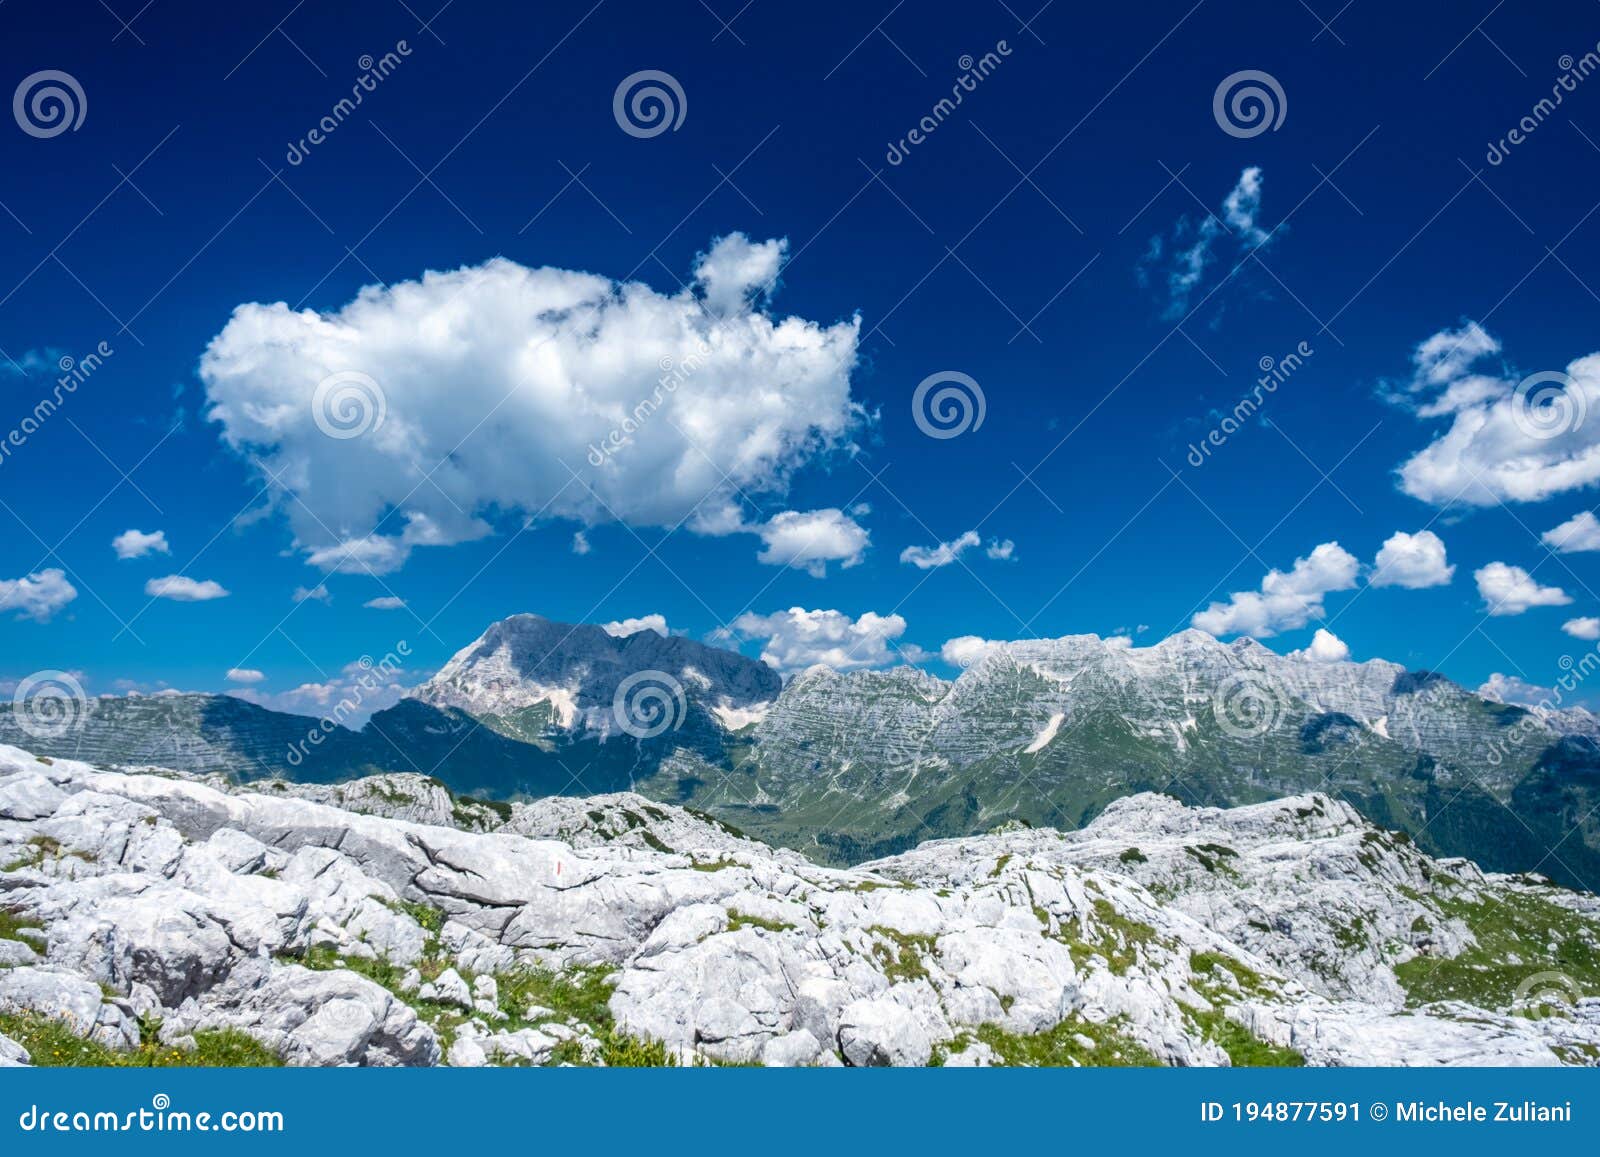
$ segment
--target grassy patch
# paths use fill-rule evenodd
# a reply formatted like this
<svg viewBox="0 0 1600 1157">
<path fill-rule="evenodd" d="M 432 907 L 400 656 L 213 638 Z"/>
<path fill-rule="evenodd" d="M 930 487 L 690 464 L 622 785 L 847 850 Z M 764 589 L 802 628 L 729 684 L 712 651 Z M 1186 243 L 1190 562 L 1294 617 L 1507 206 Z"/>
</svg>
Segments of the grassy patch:
<svg viewBox="0 0 1600 1157">
<path fill-rule="evenodd" d="M 706 861 L 692 860 L 691 866 L 694 870 L 704 872 L 715 872 L 727 869 L 743 867 L 737 861 L 729 859 L 719 859 L 712 861 Z"/>
<path fill-rule="evenodd" d="M 1148 857 L 1144 855 L 1138 847 L 1128 847 L 1118 857 L 1120 863 L 1127 864 L 1144 863 L 1148 862 Z"/>
<path fill-rule="evenodd" d="M 143 1027 L 141 1045 L 129 1052 L 118 1051 L 75 1035 L 67 1021 L 34 1013 L 0 1014 L 0 1032 L 27 1048 L 33 1065 L 43 1067 L 276 1067 L 283 1063 L 261 1043 L 237 1029 L 202 1030 L 193 1034 L 195 1044 L 192 1050 L 161 1044 L 157 1038 L 158 1022 L 147 1022 Z"/>
<path fill-rule="evenodd" d="M 891 943 L 873 943 L 872 951 L 891 983 L 927 979 L 929 975 L 923 957 L 935 952 L 935 937 L 908 934 L 882 926 L 874 926 L 868 930 Z"/>
<path fill-rule="evenodd" d="M 1304 1057 L 1295 1050 L 1272 1044 L 1252 1034 L 1242 1025 L 1227 1016 L 1219 1006 L 1209 1011 L 1185 1008 L 1184 1015 L 1203 1038 L 1222 1047 L 1235 1067 L 1300 1067 L 1305 1065 Z"/>
<path fill-rule="evenodd" d="M 1014 857 L 1010 852 L 999 856 L 989 874 L 989 878 L 998 878 L 1003 872 L 1006 866 Z"/>
<path fill-rule="evenodd" d="M 15 940 L 30 943 L 20 933 L 25 929 L 42 930 L 43 925 L 37 920 L 22 914 L 19 908 L 0 908 L 0 939 Z"/>
<path fill-rule="evenodd" d="M 1509 892 L 1500 899 L 1486 899 L 1480 902 L 1433 897 L 1442 915 L 1465 922 L 1478 943 L 1453 958 L 1419 957 L 1396 966 L 1395 972 L 1413 1006 L 1441 1000 L 1464 1000 L 1484 1008 L 1503 1009 L 1510 1007 L 1518 985 L 1538 972 L 1553 971 L 1569 977 L 1586 995 L 1600 994 L 1600 923 L 1533 893 Z"/>
<path fill-rule="evenodd" d="M 1092 902 L 1094 939 L 1085 939 L 1077 934 L 1077 921 L 1063 921 L 1058 938 L 1066 943 L 1076 963 L 1081 967 L 1096 955 L 1104 956 L 1113 974 L 1124 975 L 1138 960 L 1140 951 L 1156 942 L 1157 936 L 1152 926 L 1124 917 L 1108 900 L 1097 898 Z"/>
<path fill-rule="evenodd" d="M 748 914 L 729 909 L 728 914 L 728 931 L 732 932 L 747 927 L 753 927 L 776 933 L 795 929 L 795 925 Z"/>
<path fill-rule="evenodd" d="M 1097 1025 L 1075 1016 L 1042 1033 L 1027 1035 L 1011 1033 L 996 1025 L 983 1025 L 976 1030 L 976 1038 L 993 1050 L 1002 1065 L 1017 1067 L 1099 1066 L 1104 1067 L 1153 1067 L 1161 1064 L 1153 1054 L 1126 1035 L 1120 1019 Z"/>
</svg>

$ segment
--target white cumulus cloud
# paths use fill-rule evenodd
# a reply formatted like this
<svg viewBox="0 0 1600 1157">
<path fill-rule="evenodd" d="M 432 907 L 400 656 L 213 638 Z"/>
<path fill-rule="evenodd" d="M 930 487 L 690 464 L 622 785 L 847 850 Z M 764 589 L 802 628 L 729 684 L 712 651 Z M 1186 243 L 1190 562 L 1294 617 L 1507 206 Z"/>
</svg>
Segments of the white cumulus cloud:
<svg viewBox="0 0 1600 1157">
<path fill-rule="evenodd" d="M 266 677 L 264 672 L 256 669 L 242 668 L 230 668 L 226 673 L 227 681 L 243 684 L 255 684 L 263 681 Z"/>
<path fill-rule="evenodd" d="M 170 554 L 170 548 L 164 531 L 144 532 L 134 529 L 129 529 L 114 537 L 112 541 L 112 546 L 118 558 L 122 560 L 138 559 L 152 553 Z"/>
<path fill-rule="evenodd" d="M 803 569 L 817 578 L 825 576 L 827 563 L 836 561 L 845 569 L 859 564 L 870 542 L 870 533 L 842 510 L 831 508 L 807 512 L 789 511 L 780 513 L 765 523 L 737 528 L 757 533 L 765 546 L 757 557 L 761 563 Z"/>
<path fill-rule="evenodd" d="M 337 675 L 323 682 L 307 682 L 284 692 L 264 693 L 250 687 L 237 688 L 227 692 L 237 698 L 277 711 L 329 720 L 353 730 L 362 728 L 373 714 L 392 706 L 406 695 L 408 688 L 405 681 L 411 673 L 402 669 L 376 666 L 366 667 L 356 662 L 345 665 Z"/>
<path fill-rule="evenodd" d="M 366 601 L 363 606 L 369 609 L 391 610 L 404 609 L 407 604 L 403 598 L 396 596 L 380 596 Z"/>
<path fill-rule="evenodd" d="M 665 637 L 669 634 L 668 624 L 663 614 L 653 613 L 641 617 L 621 619 L 603 624 L 603 629 L 609 634 L 615 637 L 625 637 L 646 630 L 651 630 Z"/>
<path fill-rule="evenodd" d="M 1299 657 L 1315 662 L 1341 662 L 1350 659 L 1349 645 L 1325 628 L 1318 628 L 1315 632 L 1311 644 L 1303 650 L 1291 652 L 1291 657 Z"/>
<path fill-rule="evenodd" d="M 998 644 L 978 636 L 966 635 L 956 637 L 946 641 L 941 648 L 940 656 L 947 663 L 964 669 L 973 665 Z"/>
<path fill-rule="evenodd" d="M 209 410 L 227 444 L 279 478 L 274 496 L 308 561 L 327 570 L 394 570 L 416 546 L 453 544 L 489 533 L 486 515 L 573 519 L 586 527 L 617 520 L 636 526 L 688 526 L 699 533 L 744 529 L 730 512 L 737 494 L 783 494 L 794 471 L 832 449 L 845 447 L 865 412 L 851 399 L 850 376 L 857 361 L 858 318 L 826 323 L 769 313 L 764 298 L 781 264 L 783 245 L 733 234 L 716 242 L 696 266 L 692 284 L 672 293 L 563 268 L 528 268 L 504 258 L 363 291 L 341 309 L 325 313 L 260 302 L 240 305 L 200 359 Z"/>
<path fill-rule="evenodd" d="M 976 530 L 969 530 L 951 541 L 939 543 L 932 547 L 910 546 L 901 551 L 900 561 L 924 570 L 943 567 L 958 561 L 965 552 L 982 544 L 982 539 Z M 1000 560 L 1010 559 L 1014 551 L 1014 543 L 1009 540 L 991 540 L 985 549 L 985 554 L 988 558 Z"/>
<path fill-rule="evenodd" d="M 1544 544 L 1560 553 L 1590 552 L 1600 550 L 1600 521 L 1591 511 L 1585 510 L 1541 535 Z"/>
<path fill-rule="evenodd" d="M 318 601 L 331 604 L 332 598 L 331 593 L 325 584 L 318 584 L 313 587 L 297 586 L 292 595 L 292 599 L 296 603 L 308 601 Z"/>
<path fill-rule="evenodd" d="M 1421 418 L 1449 418 L 1450 426 L 1399 467 L 1400 487 L 1410 495 L 1438 506 L 1457 501 L 1477 506 L 1538 501 L 1600 481 L 1600 353 L 1572 360 L 1563 370 L 1527 376 L 1473 369 L 1482 359 L 1500 354 L 1500 343 L 1474 322 L 1458 330 L 1439 332 L 1420 344 L 1413 355 L 1414 377 L 1403 395 Z"/>
<path fill-rule="evenodd" d="M 1358 560 L 1335 541 L 1319 545 L 1306 557 L 1297 559 L 1291 571 L 1272 570 L 1263 580 L 1258 591 L 1234 592 L 1226 603 L 1214 602 L 1192 619 L 1193 626 L 1217 636 L 1238 635 L 1266 637 L 1305 626 L 1311 619 L 1324 617 L 1323 597 L 1328 593 L 1354 588 L 1361 567 Z"/>
<path fill-rule="evenodd" d="M 787 674 L 821 664 L 839 670 L 884 666 L 897 660 L 897 655 L 890 645 L 906 631 L 906 622 L 899 614 L 884 615 L 868 612 L 856 618 L 837 610 L 809 610 L 797 607 L 765 615 L 746 613 L 735 620 L 731 629 L 738 638 L 762 640 L 761 660 Z"/>
<path fill-rule="evenodd" d="M 1574 600 L 1558 587 L 1539 585 L 1525 569 L 1500 562 L 1493 562 L 1473 572 L 1478 591 L 1485 604 L 1485 610 L 1492 616 L 1508 616 L 1521 614 L 1533 607 L 1568 605 Z"/>
<path fill-rule="evenodd" d="M 226 597 L 231 593 L 217 582 L 210 580 L 196 580 L 182 575 L 171 575 L 147 580 L 144 589 L 149 597 L 185 602 L 208 601 Z"/>
<path fill-rule="evenodd" d="M 1563 624 L 1562 629 L 1565 633 L 1575 638 L 1590 641 L 1600 640 L 1600 618 L 1592 617 L 1579 617 L 1568 620 Z"/>
<path fill-rule="evenodd" d="M 1374 561 L 1374 569 L 1369 581 L 1372 587 L 1398 586 L 1409 589 L 1420 589 L 1444 585 L 1451 581 L 1456 567 L 1447 563 L 1445 545 L 1437 535 L 1426 529 L 1413 534 L 1397 532 L 1384 542 Z"/>
<path fill-rule="evenodd" d="M 1555 689 L 1535 685 L 1515 676 L 1509 676 L 1498 672 L 1490 675 L 1489 679 L 1477 689 L 1477 695 L 1498 702 L 1523 706 L 1550 705 L 1555 696 Z"/>
<path fill-rule="evenodd" d="M 77 589 L 68 581 L 62 569 L 50 568 L 13 580 L 0 580 L 0 614 L 14 612 L 18 620 L 27 619 L 42 623 L 48 621 L 60 610 L 77 597 Z"/>
</svg>

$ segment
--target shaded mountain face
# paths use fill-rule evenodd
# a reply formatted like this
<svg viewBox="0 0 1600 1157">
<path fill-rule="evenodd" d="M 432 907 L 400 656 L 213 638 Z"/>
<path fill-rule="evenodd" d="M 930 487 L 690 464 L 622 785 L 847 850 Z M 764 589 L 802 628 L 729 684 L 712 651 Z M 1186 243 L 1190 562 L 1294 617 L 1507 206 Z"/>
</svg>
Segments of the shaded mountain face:
<svg viewBox="0 0 1600 1157">
<path fill-rule="evenodd" d="M 225 773 L 244 780 L 277 774 L 308 782 L 331 782 L 378 771 L 421 772 L 462 791 L 503 799 L 632 791 L 706 810 L 760 837 L 836 864 L 898 854 L 928 839 L 985 832 L 1009 823 L 1075 829 L 1124 796 L 1157 790 L 1194 805 L 1234 806 L 1320 790 L 1345 800 L 1380 825 L 1409 832 L 1429 853 L 1467 856 L 1497 871 L 1534 871 L 1590 890 L 1600 885 L 1600 722 L 1587 712 L 1528 709 L 1487 700 L 1437 675 L 1383 662 L 1325 662 L 1277 654 L 1251 639 L 1226 644 L 1193 630 L 1141 649 L 1087 635 L 993 645 L 954 681 L 910 668 L 848 673 L 813 668 L 782 684 L 771 668 L 736 653 L 646 631 L 622 638 L 525 614 L 496 624 L 399 705 L 376 714 L 359 734 L 216 695 L 94 700 L 73 727 L 55 736 L 31 736 L 0 706 L 0 740 L 48 754 Z"/>
</svg>

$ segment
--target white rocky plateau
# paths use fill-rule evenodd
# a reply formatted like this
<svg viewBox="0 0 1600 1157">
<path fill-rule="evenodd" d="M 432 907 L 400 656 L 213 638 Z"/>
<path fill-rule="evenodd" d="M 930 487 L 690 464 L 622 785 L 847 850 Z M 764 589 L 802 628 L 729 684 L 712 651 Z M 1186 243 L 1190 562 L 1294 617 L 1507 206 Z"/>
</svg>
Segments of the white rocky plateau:
<svg viewBox="0 0 1600 1157">
<path fill-rule="evenodd" d="M 631 794 L 491 806 L 456 799 L 422 776 L 383 776 L 328 788 L 265 782 L 243 787 L 162 770 L 113 771 L 0 746 L 0 1034 L 0 1064 L 28 1064 L 27 1032 L 53 1021 L 100 1047 L 126 1052 L 158 1042 L 181 1052 L 215 1029 L 245 1034 L 283 1062 L 298 1065 L 757 1063 L 772 1065 L 1078 1064 L 1593 1065 L 1600 1056 L 1600 1005 L 1574 981 L 1544 981 L 1533 950 L 1600 953 L 1600 900 L 1525 877 L 1487 876 L 1465 860 L 1435 861 L 1320 794 L 1231 809 L 1192 809 L 1151 793 L 1122 799 L 1077 833 L 1031 828 L 936 842 L 852 870 L 830 869 L 744 838 L 717 822 Z M 1495 983 L 1528 975 L 1552 1004 L 1453 998 L 1416 1003 L 1434 975 L 1477 976 L 1465 963 L 1486 949 L 1484 912 L 1538 913 L 1537 945 L 1484 971 Z M 588 1008 L 537 997 L 600 991 Z"/>
</svg>

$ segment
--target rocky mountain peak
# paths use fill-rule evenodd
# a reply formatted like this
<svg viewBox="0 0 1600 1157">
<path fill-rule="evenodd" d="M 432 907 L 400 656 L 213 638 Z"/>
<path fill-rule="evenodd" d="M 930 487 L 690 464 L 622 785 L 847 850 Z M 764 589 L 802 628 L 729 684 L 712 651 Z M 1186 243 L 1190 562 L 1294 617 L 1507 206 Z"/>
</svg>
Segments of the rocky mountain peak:
<svg viewBox="0 0 1600 1157">
<path fill-rule="evenodd" d="M 746 708 L 775 699 L 782 686 L 777 673 L 764 664 L 731 651 L 710 647 L 690 639 L 644 630 L 618 638 L 597 625 L 560 623 L 534 614 L 519 614 L 492 624 L 478 639 L 455 654 L 433 678 L 414 691 L 412 697 L 435 707 L 459 709 L 476 716 L 500 715 L 548 703 L 554 720 L 567 729 L 588 725 L 591 712 L 610 710 L 620 688 L 626 689 L 629 679 L 649 678 L 713 708 Z"/>
</svg>

